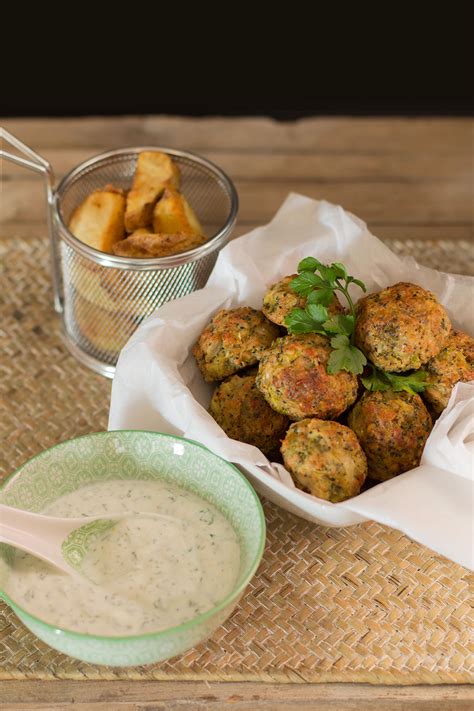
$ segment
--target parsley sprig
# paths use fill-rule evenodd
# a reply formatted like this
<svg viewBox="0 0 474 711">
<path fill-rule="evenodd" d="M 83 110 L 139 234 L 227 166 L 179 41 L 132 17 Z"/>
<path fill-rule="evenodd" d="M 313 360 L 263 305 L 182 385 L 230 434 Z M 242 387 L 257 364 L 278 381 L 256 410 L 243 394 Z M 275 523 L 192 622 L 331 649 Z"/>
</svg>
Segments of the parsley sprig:
<svg viewBox="0 0 474 711">
<path fill-rule="evenodd" d="M 427 371 L 419 370 L 409 374 L 403 375 L 388 373 L 377 368 L 370 363 L 371 373 L 365 377 L 361 378 L 362 383 L 367 390 L 372 391 L 382 391 L 393 390 L 397 392 L 404 391 L 412 394 L 422 392 L 428 385 L 427 379 L 428 375 Z"/>
<path fill-rule="evenodd" d="M 414 393 L 422 392 L 428 384 L 426 371 L 420 370 L 407 374 L 387 373 L 368 362 L 364 353 L 354 345 L 354 336 L 356 320 L 355 308 L 349 290 L 350 284 L 354 284 L 365 292 L 366 288 L 363 282 L 349 275 L 345 266 L 337 262 L 326 266 L 314 257 L 307 257 L 298 264 L 298 275 L 290 283 L 291 289 L 301 296 L 306 297 L 305 309 L 295 308 L 285 317 L 285 323 L 291 334 L 316 333 L 329 337 L 332 349 L 326 369 L 331 375 L 343 370 L 359 375 L 363 373 L 366 365 L 372 370 L 360 380 L 368 391 L 383 391 L 390 390 Z M 348 313 L 342 314 L 329 314 L 328 308 L 335 297 L 337 291 L 344 296 L 347 305 Z"/>
<path fill-rule="evenodd" d="M 290 333 L 295 334 L 309 333 L 313 332 L 329 337 L 332 348 L 327 367 L 329 373 L 334 374 L 342 370 L 358 374 L 362 373 L 367 360 L 363 352 L 354 345 L 354 336 L 356 317 L 354 304 L 349 292 L 349 285 L 353 283 L 365 292 L 366 288 L 363 282 L 349 275 L 345 266 L 337 262 L 326 266 L 314 257 L 307 257 L 298 264 L 298 276 L 291 281 L 290 286 L 298 294 L 306 298 L 305 309 L 295 308 L 284 319 Z M 330 315 L 328 309 L 337 292 L 342 293 L 347 303 L 348 313 Z"/>
</svg>

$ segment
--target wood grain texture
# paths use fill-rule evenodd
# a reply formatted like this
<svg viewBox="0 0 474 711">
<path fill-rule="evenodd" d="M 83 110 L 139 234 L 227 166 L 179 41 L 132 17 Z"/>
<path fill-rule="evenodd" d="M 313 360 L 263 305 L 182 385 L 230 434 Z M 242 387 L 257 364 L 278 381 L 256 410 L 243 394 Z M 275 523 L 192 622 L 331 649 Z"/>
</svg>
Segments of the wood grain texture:
<svg viewBox="0 0 474 711">
<path fill-rule="evenodd" d="M 370 226 L 373 233 L 381 239 L 396 239 L 404 241 L 408 239 L 432 241 L 443 240 L 457 241 L 461 240 L 472 241 L 473 229 L 471 225 L 413 225 L 381 224 L 374 222 Z M 13 220 L 0 223 L 0 240 L 4 238 L 17 237 L 34 240 L 44 236 L 46 232 L 46 221 L 26 222 Z M 234 238 L 249 232 L 263 223 L 239 221 L 233 233 Z"/>
<path fill-rule="evenodd" d="M 52 682 L 10 681 L 2 683 L 1 693 L 2 709 L 13 711 L 27 709 L 31 711 L 63 709 L 70 705 L 82 711 L 202 711 L 308 711 L 438 711 L 472 711 L 474 700 L 474 686 L 449 686 L 383 687 L 353 684 L 280 684 L 179 682 Z"/>
<path fill-rule="evenodd" d="M 239 219 L 245 222 L 256 222 L 261 224 L 269 221 L 290 192 L 297 192 L 316 199 L 323 199 L 342 205 L 368 223 L 423 224 L 439 224 L 470 225 L 472 206 L 472 189 L 468 182 L 458 180 L 408 183 L 400 182 L 330 182 L 306 179 L 297 181 L 277 177 L 273 180 L 252 180 L 238 179 L 234 181 L 238 190 L 240 202 Z M 40 178 L 27 180 L 5 181 L 2 186 L 2 221 L 38 221 L 43 219 L 46 210 L 44 188 Z"/>
<path fill-rule="evenodd" d="M 413 118 L 308 118 L 293 122 L 280 122 L 266 118 L 190 118 L 159 116 L 131 116 L 118 118 L 89 117 L 67 119 L 63 118 L 45 119 L 4 119 L 1 125 L 31 146 L 68 148 L 73 147 L 94 147 L 102 150 L 129 145 L 159 145 L 197 150 L 212 149 L 241 149 L 285 151 L 305 151 L 317 149 L 326 152 L 342 152 L 346 153 L 379 152 L 391 154 L 403 151 L 426 152 L 444 154 L 450 151 L 462 151 L 469 147 L 472 140 L 472 120 L 468 118 L 439 119 Z"/>
<path fill-rule="evenodd" d="M 416 239 L 472 239 L 472 201 L 473 195 L 472 120 L 465 119 L 313 118 L 288 123 L 262 118 L 188 118 L 131 116 L 116 118 L 46 119 L 6 119 L 3 125 L 50 160 L 59 178 L 83 160 L 101 151 L 129 145 L 157 144 L 195 150 L 222 166 L 236 183 L 240 197 L 239 221 L 234 237 L 270 220 L 290 190 L 315 198 L 323 198 L 342 205 L 366 221 L 374 233 L 383 238 Z M 14 234 L 31 237 L 44 235 L 46 229 L 44 193 L 40 178 L 3 160 L 0 223 L 0 238 Z"/>
<path fill-rule="evenodd" d="M 309 179 L 334 181 L 387 180 L 397 180 L 401 182 L 422 181 L 437 181 L 445 179 L 467 180 L 472 174 L 472 161 L 468 152 L 461 151 L 447 152 L 441 156 L 437 153 L 420 152 L 374 153 L 334 153 L 314 150 L 277 152 L 273 150 L 229 150 L 203 149 L 201 155 L 218 164 L 234 179 L 259 180 L 266 179 L 273 181 L 276 175 L 295 180 Z M 98 153 L 98 148 L 54 148 L 35 145 L 35 150 L 51 163 L 57 176 L 61 177 L 75 166 Z M 3 179 L 27 179 L 32 175 L 23 168 L 5 161 L 2 172 Z"/>
</svg>

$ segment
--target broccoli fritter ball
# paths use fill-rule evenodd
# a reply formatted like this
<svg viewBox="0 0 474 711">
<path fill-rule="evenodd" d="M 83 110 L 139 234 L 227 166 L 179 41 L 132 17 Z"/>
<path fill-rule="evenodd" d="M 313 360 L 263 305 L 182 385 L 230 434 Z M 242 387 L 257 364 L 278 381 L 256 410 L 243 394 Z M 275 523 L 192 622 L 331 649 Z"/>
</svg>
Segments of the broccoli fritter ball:
<svg viewBox="0 0 474 711">
<path fill-rule="evenodd" d="M 430 415 L 418 394 L 403 392 L 388 391 L 366 392 L 350 412 L 348 419 L 348 425 L 356 434 L 367 457 L 369 476 L 377 481 L 384 481 L 418 466 L 424 446 L 432 427 L 432 423 Z"/>
<path fill-rule="evenodd" d="M 278 327 L 268 321 L 262 313 L 249 307 L 241 307 L 234 309 L 224 309 L 219 311 L 203 331 L 193 349 L 194 356 L 205 380 L 209 382 L 217 380 L 221 380 L 247 366 L 255 364 L 260 358 L 264 350 L 270 346 L 279 333 Z"/>
<path fill-rule="evenodd" d="M 400 372 L 419 368 L 443 348 L 451 330 L 450 320 L 444 308 L 432 293 L 415 284 L 405 283 L 398 283 L 379 292 L 369 295 L 358 302 L 355 335 L 355 343 L 376 366 L 388 372 Z"/>
<path fill-rule="evenodd" d="M 467 362 L 471 365 L 474 363 L 474 338 L 468 334 L 458 330 L 455 334 L 455 341 L 456 347 L 462 350 Z"/>
<path fill-rule="evenodd" d="M 250 375 L 244 376 L 234 375 L 219 385 L 214 392 L 209 409 L 210 413 L 230 438 L 258 447 L 261 451 L 267 454 L 278 448 L 290 423 L 287 418 L 271 409 L 255 385 L 255 376 Z"/>
<path fill-rule="evenodd" d="M 367 460 L 354 432 L 344 425 L 331 421 L 309 418 L 292 424 L 282 444 L 281 450 L 285 466 L 291 474 L 297 486 L 315 496 L 336 503 L 358 494 L 367 476 Z"/>
<path fill-rule="evenodd" d="M 332 349 L 328 338 L 312 333 L 299 335 L 292 335 L 277 339 L 261 358 L 256 382 L 257 386 L 273 409 L 295 420 L 311 416 L 327 419 L 335 419 L 355 401 L 358 388 L 357 379 L 354 374 L 344 371 L 332 375 L 327 372 L 327 363 Z"/>
<path fill-rule="evenodd" d="M 291 281 L 299 275 L 294 274 L 285 277 L 281 280 L 271 286 L 264 297 L 262 311 L 269 320 L 280 326 L 285 326 L 285 317 L 295 308 L 299 308 L 304 309 L 306 305 L 306 297 L 300 295 L 293 291 L 290 285 Z M 335 295 L 332 302 L 329 306 L 328 310 L 330 314 L 343 313 L 344 309 Z"/>
<path fill-rule="evenodd" d="M 423 397 L 435 415 L 439 415 L 447 406 L 453 386 L 459 381 L 466 382 L 474 379 L 474 339 L 467 334 L 453 331 L 449 337 L 444 349 L 428 362 L 425 367 L 428 373 L 428 380 L 430 384 L 423 392 Z"/>
</svg>

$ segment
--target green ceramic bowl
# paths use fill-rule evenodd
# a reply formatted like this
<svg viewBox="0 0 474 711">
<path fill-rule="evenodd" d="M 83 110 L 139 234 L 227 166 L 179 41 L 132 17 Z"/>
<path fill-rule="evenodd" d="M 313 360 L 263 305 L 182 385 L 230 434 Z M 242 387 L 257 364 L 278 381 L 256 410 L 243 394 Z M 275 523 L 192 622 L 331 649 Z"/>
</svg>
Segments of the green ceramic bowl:
<svg viewBox="0 0 474 711">
<path fill-rule="evenodd" d="M 182 653 L 205 639 L 228 618 L 255 572 L 261 559 L 265 541 L 265 524 L 261 505 L 252 487 L 234 466 L 221 459 L 199 444 L 179 437 L 145 431 L 114 431 L 88 435 L 62 443 L 31 459 L 6 481 L 0 492 L 0 501 L 9 505 L 37 512 L 59 497 L 94 481 L 113 479 L 162 479 L 179 485 L 215 505 L 231 522 L 239 537 L 241 548 L 241 565 L 237 581 L 232 592 L 214 608 L 181 625 L 154 633 L 125 637 L 111 637 L 83 634 L 55 627 L 30 614 L 15 603 L 6 593 L 13 549 L 5 544 L 0 544 L 0 594 L 21 620 L 34 634 L 53 648 L 73 657 L 89 662 L 108 665 L 139 665 L 161 661 Z"/>
</svg>

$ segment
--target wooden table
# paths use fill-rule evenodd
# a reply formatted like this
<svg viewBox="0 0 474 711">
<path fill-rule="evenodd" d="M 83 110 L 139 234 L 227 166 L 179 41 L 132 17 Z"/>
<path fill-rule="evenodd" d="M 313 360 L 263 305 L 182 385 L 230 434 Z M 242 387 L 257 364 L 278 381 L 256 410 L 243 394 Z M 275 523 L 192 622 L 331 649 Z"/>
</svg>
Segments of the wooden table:
<svg viewBox="0 0 474 711">
<path fill-rule="evenodd" d="M 194 150 L 221 165 L 235 181 L 241 200 L 237 235 L 269 220 L 290 190 L 337 202 L 367 221 L 372 231 L 382 238 L 416 239 L 431 240 L 473 240 L 472 213 L 472 122 L 468 119 L 397 119 L 315 118 L 292 123 L 280 123 L 261 118 L 229 119 L 211 118 L 127 117 L 119 118 L 43 119 L 7 119 L 1 124 L 49 160 L 59 177 L 85 158 L 108 149 L 133 145 L 160 145 Z M 73 702 L 78 709 L 166 709 L 172 711 L 179 709 L 224 709 L 263 711 L 305 710 L 394 709 L 466 709 L 474 707 L 474 689 L 468 686 L 404 687 L 384 687 L 349 684 L 282 684 L 178 682 L 74 682 L 10 681 L 1 683 L 0 702 L 1 709 L 60 709 Z M 45 204 L 41 179 L 22 169 L 4 162 L 1 199 L 0 236 L 19 236 L 34 239 L 45 234 Z"/>
<path fill-rule="evenodd" d="M 47 158 L 60 176 L 87 157 L 108 149 L 133 145 L 160 145 L 193 150 L 217 162 L 235 181 L 240 197 L 240 208 L 237 235 L 269 220 L 290 190 L 315 198 L 324 198 L 342 205 L 368 222 L 373 232 L 382 238 L 410 239 L 472 239 L 472 122 L 468 119 L 387 119 L 329 118 L 307 119 L 293 123 L 282 123 L 262 118 L 226 119 L 146 117 L 35 120 L 7 119 L 1 124 Z M 35 237 L 44 232 L 44 198 L 40 179 L 24 169 L 4 164 L 3 173 L 1 233 Z"/>
</svg>

